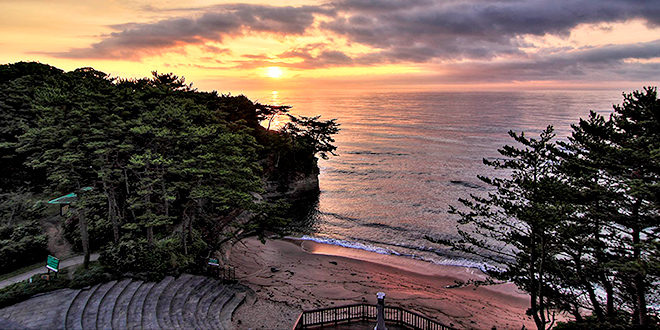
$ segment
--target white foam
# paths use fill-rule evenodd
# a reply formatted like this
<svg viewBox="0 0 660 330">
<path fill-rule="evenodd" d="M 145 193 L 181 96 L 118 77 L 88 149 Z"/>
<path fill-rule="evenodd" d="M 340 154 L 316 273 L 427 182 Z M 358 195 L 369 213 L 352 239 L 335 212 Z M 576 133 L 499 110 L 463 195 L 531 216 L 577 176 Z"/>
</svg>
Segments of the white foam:
<svg viewBox="0 0 660 330">
<path fill-rule="evenodd" d="M 391 255 L 395 255 L 400 256 L 401 254 L 393 250 L 374 246 L 369 245 L 358 242 L 351 242 L 332 238 L 314 237 L 303 235 L 305 236 L 295 238 L 293 237 L 286 237 L 292 239 L 312 241 L 325 244 L 340 246 L 348 248 L 363 250 L 377 253 L 382 254 Z"/>
<path fill-rule="evenodd" d="M 462 258 L 461 259 L 437 258 L 426 257 L 414 254 L 403 254 L 391 249 L 379 247 L 359 242 L 342 240 L 333 238 L 323 237 L 315 237 L 304 235 L 301 237 L 287 237 L 287 239 L 298 240 L 313 241 L 319 243 L 332 245 L 373 252 L 386 255 L 392 255 L 411 258 L 428 262 L 438 265 L 471 268 L 475 268 L 485 272 L 487 270 L 497 270 L 498 268 L 486 263 Z"/>
</svg>

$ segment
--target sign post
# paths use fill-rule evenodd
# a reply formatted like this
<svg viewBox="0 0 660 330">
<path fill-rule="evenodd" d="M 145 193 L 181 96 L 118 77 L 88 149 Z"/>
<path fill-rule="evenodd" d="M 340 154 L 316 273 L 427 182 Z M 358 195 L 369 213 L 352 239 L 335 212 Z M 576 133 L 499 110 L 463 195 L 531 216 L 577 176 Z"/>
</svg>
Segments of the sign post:
<svg viewBox="0 0 660 330">
<path fill-rule="evenodd" d="M 49 255 L 47 259 L 47 263 L 46 267 L 48 270 L 48 275 L 52 269 L 56 274 L 59 272 L 59 266 L 60 260 L 57 258 L 53 256 Z"/>
</svg>

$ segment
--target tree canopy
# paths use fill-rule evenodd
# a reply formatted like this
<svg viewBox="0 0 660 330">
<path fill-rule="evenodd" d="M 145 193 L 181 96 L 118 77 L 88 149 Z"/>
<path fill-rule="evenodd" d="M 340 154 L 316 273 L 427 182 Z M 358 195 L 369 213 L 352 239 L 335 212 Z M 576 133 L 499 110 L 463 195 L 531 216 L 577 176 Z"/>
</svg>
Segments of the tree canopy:
<svg viewBox="0 0 660 330">
<path fill-rule="evenodd" d="M 503 280 L 512 282 L 531 296 L 529 315 L 533 317 L 538 329 L 553 327 L 556 312 L 568 312 L 574 317 L 574 323 L 562 324 L 563 328 L 607 328 L 611 326 L 629 329 L 658 328 L 658 286 L 660 282 L 660 104 L 655 87 L 624 95 L 624 102 L 616 107 L 608 119 L 592 111 L 590 117 L 573 126 L 573 132 L 567 141 L 554 142 L 553 128 L 549 127 L 536 139 L 509 132 L 520 147 L 506 146 L 499 151 L 503 159 L 483 161 L 486 165 L 507 171 L 504 177 L 478 177 L 494 188 L 494 193 L 460 200 L 462 207 L 450 207 L 450 212 L 458 215 L 460 240 L 436 241 L 479 256 L 497 266 L 486 270 L 492 281 Z"/>
<path fill-rule="evenodd" d="M 274 157 L 294 158 L 293 146 L 306 151 L 305 158 L 285 160 L 281 164 L 304 163 L 294 170 L 307 169 L 310 174 L 316 167 L 316 155 L 324 157 L 338 126 L 334 120 L 322 121 L 315 117 L 305 125 L 333 127 L 309 139 L 309 134 L 295 134 L 287 130 L 273 131 L 261 126 L 260 122 L 286 113 L 289 108 L 255 104 L 245 97 L 198 91 L 176 75 L 153 72 L 153 77 L 138 79 L 118 79 L 89 67 L 66 72 L 39 63 L 17 63 L 0 66 L 0 105 L 2 109 L 0 143 L 3 153 L 0 175 L 5 190 L 19 188 L 36 193 L 48 192 L 52 197 L 74 192 L 79 196 L 67 221 L 67 228 L 78 228 L 80 235 L 68 235 L 89 256 L 89 250 L 110 244 L 108 251 L 130 248 L 142 251 L 142 245 L 155 246 L 158 241 L 171 240 L 187 255 L 190 246 L 196 246 L 196 253 L 212 253 L 239 212 L 252 212 L 257 222 L 265 223 L 264 207 L 256 204 L 253 195 L 262 191 L 265 160 Z M 244 225 L 247 229 L 264 230 L 261 226 Z M 285 139 L 291 144 L 276 144 Z M 298 130 L 293 123 L 289 128 Z"/>
</svg>

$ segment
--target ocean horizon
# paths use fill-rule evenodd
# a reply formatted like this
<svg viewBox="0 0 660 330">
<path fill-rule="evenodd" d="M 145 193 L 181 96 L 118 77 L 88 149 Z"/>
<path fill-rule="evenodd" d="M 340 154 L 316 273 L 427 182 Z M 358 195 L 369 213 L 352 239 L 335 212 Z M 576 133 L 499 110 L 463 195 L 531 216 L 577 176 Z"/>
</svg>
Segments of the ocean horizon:
<svg viewBox="0 0 660 330">
<path fill-rule="evenodd" d="M 265 91 L 245 94 L 261 104 L 292 105 L 291 114 L 309 116 L 321 115 L 321 120 L 336 119 L 342 131 L 335 136 L 338 156 L 320 160 L 320 193 L 308 213 L 295 221 L 306 226 L 299 238 L 329 244 L 422 260 L 443 265 L 483 268 L 487 265 L 474 256 L 453 252 L 426 239 L 426 235 L 438 239 L 457 239 L 457 218 L 448 213 L 449 205 L 459 206 L 458 199 L 485 193 L 492 189 L 478 179 L 477 175 L 501 175 L 483 164 L 482 158 L 500 157 L 497 149 L 507 144 L 516 145 L 508 135 L 509 130 L 535 137 L 549 125 L 554 125 L 557 140 L 566 140 L 572 130 L 570 125 L 588 117 L 591 110 L 606 115 L 612 112 L 612 105 L 622 103 L 622 91 L 589 91 L 414 92 L 342 91 L 297 92 L 293 91 Z"/>
</svg>

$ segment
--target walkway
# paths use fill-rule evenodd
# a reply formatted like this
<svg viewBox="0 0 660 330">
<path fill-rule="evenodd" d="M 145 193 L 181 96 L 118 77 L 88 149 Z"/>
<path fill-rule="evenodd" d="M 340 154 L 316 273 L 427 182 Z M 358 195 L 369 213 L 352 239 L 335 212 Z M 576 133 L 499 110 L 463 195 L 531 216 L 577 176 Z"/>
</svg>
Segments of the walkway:
<svg viewBox="0 0 660 330">
<path fill-rule="evenodd" d="M 46 263 L 44 259 L 44 266 L 10 278 L 0 281 L 0 289 L 15 283 L 17 283 L 28 279 L 34 275 L 39 274 L 44 274 L 48 272 L 45 266 Z M 78 256 L 71 258 L 67 259 L 60 262 L 60 269 L 68 268 L 70 267 L 79 265 L 83 263 L 83 256 Z M 99 253 L 94 253 L 90 255 L 90 261 L 96 261 L 99 257 Z"/>
</svg>

